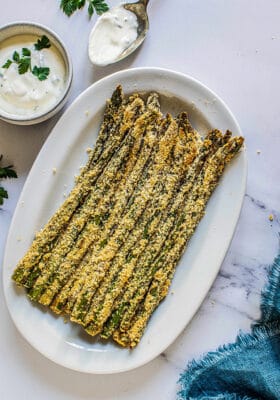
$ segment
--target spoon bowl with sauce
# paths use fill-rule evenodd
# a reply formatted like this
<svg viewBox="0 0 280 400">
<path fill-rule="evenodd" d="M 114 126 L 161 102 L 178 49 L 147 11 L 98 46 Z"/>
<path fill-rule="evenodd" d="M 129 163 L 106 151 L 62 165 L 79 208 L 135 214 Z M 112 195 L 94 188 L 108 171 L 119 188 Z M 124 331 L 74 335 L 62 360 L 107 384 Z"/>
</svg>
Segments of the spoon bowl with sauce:
<svg viewBox="0 0 280 400">
<path fill-rule="evenodd" d="M 137 49 L 141 45 L 145 38 L 149 28 L 149 22 L 147 12 L 147 7 L 149 0 L 140 0 L 135 3 L 124 3 L 119 5 L 104 13 L 98 20 L 91 32 L 89 38 L 89 43 L 88 50 L 90 59 L 93 64 L 99 66 L 105 66 L 119 61 L 125 58 Z"/>
<path fill-rule="evenodd" d="M 41 25 L 28 22 L 19 22 L 10 24 L 0 28 L 0 119 L 12 123 L 20 125 L 32 125 L 43 121 L 49 118 L 58 112 L 66 102 L 69 92 L 72 80 L 72 64 L 68 53 L 62 42 L 54 32 L 47 28 Z"/>
</svg>

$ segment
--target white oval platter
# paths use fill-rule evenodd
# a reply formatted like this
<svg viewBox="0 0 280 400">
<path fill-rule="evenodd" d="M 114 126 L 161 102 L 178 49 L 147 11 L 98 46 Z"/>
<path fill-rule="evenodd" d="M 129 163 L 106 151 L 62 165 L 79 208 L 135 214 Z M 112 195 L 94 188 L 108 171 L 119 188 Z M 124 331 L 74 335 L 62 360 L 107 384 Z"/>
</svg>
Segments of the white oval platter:
<svg viewBox="0 0 280 400">
<path fill-rule="evenodd" d="M 245 149 L 240 153 L 227 169 L 221 182 L 209 202 L 206 214 L 194 235 L 177 269 L 171 288 L 172 292 L 155 312 L 140 343 L 133 351 L 121 348 L 112 343 L 103 343 L 85 334 L 79 326 L 64 321 L 43 308 L 31 303 L 23 291 L 15 286 L 11 279 L 12 271 L 31 243 L 34 233 L 39 230 L 62 202 L 73 185 L 74 175 L 78 174 L 80 166 L 85 164 L 87 158 L 86 149 L 95 142 L 104 109 L 106 99 L 110 97 L 117 84 L 122 84 L 125 93 L 136 91 L 156 91 L 160 93 L 164 108 L 175 114 L 185 107 L 194 126 L 204 133 L 212 126 L 221 130 L 229 129 L 236 135 L 241 135 L 240 129 L 234 117 L 222 100 L 205 86 L 193 78 L 176 72 L 155 68 L 138 68 L 118 72 L 95 83 L 80 95 L 63 115 L 53 130 L 38 156 L 27 179 L 14 214 L 9 233 L 4 257 L 3 274 L 4 293 L 10 314 L 19 331 L 31 345 L 45 356 L 59 364 L 77 371 L 102 374 L 126 371 L 140 366 L 155 358 L 173 342 L 191 320 L 210 288 L 218 272 L 231 240 L 237 223 L 245 191 L 247 170 Z"/>
</svg>

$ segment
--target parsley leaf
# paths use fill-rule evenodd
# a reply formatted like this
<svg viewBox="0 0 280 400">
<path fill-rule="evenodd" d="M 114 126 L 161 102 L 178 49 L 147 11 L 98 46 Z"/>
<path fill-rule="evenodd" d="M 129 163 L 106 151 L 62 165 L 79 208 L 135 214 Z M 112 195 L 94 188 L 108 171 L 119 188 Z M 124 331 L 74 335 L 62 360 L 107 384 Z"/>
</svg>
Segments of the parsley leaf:
<svg viewBox="0 0 280 400">
<path fill-rule="evenodd" d="M 17 174 L 16 173 L 13 169 L 13 167 L 14 166 L 10 165 L 6 167 L 0 167 L 0 179 L 13 178 L 17 178 Z M 3 205 L 4 201 L 4 199 L 7 199 L 8 197 L 8 193 L 1 185 L 0 188 L 0 206 Z M 2 160 L 3 156 L 1 154 L 0 158 L 0 162 Z"/>
<path fill-rule="evenodd" d="M 50 48 L 51 46 L 51 44 L 49 38 L 45 35 L 43 35 L 40 40 L 39 38 L 36 43 L 34 45 L 35 49 L 39 51 L 45 48 Z"/>
<path fill-rule="evenodd" d="M 22 57 L 20 57 L 20 54 L 16 51 L 15 50 L 12 56 L 12 60 L 8 59 L 2 67 L 8 69 L 13 62 L 17 64 L 18 66 L 18 70 L 19 74 L 24 74 L 29 70 L 27 69 L 31 69 L 31 51 L 27 48 L 22 48 L 21 53 L 22 51 Z"/>
<path fill-rule="evenodd" d="M 31 70 L 31 58 L 29 57 L 24 57 L 20 59 L 18 63 L 18 70 L 19 74 L 25 74 L 30 68 Z"/>
<path fill-rule="evenodd" d="M 4 188 L 0 186 L 0 206 L 3 205 L 4 201 L 4 199 L 7 199 L 8 197 L 8 193 Z"/>
<path fill-rule="evenodd" d="M 12 56 L 12 60 L 8 59 L 2 67 L 8 69 L 12 63 L 17 64 L 18 68 L 18 73 L 21 75 L 25 73 L 30 70 L 34 76 L 35 76 L 41 81 L 46 80 L 50 72 L 50 67 L 42 67 L 34 66 L 32 70 L 31 59 L 31 50 L 25 47 L 21 49 L 21 57 L 18 51 L 14 51 Z M 35 49 L 39 51 L 45 48 L 50 48 L 51 44 L 47 36 L 43 35 L 42 37 L 38 39 L 34 45 Z M 87 0 L 77 0 L 81 3 L 82 1 L 83 3 Z"/>
<path fill-rule="evenodd" d="M 8 69 L 12 63 L 13 62 L 9 59 L 5 62 L 6 63 L 2 65 L 2 68 L 4 68 Z"/>
<path fill-rule="evenodd" d="M 50 72 L 50 68 L 48 67 L 40 67 L 34 66 L 32 70 L 32 74 L 37 77 L 41 81 L 46 80 Z"/>
<path fill-rule="evenodd" d="M 77 0 L 61 0 L 60 7 L 67 16 L 71 16 L 78 8 L 79 4 L 79 1 Z"/>
<path fill-rule="evenodd" d="M 31 51 L 27 48 L 22 48 L 22 56 L 25 57 L 30 57 L 31 55 Z"/>
<path fill-rule="evenodd" d="M 97 14 L 100 15 L 105 12 L 109 10 L 109 6 L 106 4 L 104 0 L 89 0 L 90 4 L 94 7 Z"/>
<path fill-rule="evenodd" d="M 13 61 L 18 62 L 20 60 L 20 56 L 18 52 L 16 51 L 15 50 L 12 57 L 13 59 Z"/>
<path fill-rule="evenodd" d="M 86 0 L 78 0 L 78 9 L 82 9 L 80 8 L 84 7 Z"/>
<path fill-rule="evenodd" d="M 88 13 L 90 17 L 92 16 L 94 12 L 94 8 L 91 1 L 89 1 L 88 9 Z"/>
<path fill-rule="evenodd" d="M 67 16 L 71 16 L 75 11 L 84 7 L 86 3 L 86 1 L 88 2 L 88 13 L 91 18 L 93 14 L 95 10 L 98 15 L 100 15 L 104 12 L 109 10 L 109 7 L 105 1 L 106 0 L 65 0 L 61 0 L 60 5 L 60 7 Z"/>
<path fill-rule="evenodd" d="M 11 178 L 17 178 L 17 176 L 16 172 L 12 169 L 13 167 L 14 166 L 10 165 L 6 167 L 0 167 L 0 179 Z"/>
</svg>

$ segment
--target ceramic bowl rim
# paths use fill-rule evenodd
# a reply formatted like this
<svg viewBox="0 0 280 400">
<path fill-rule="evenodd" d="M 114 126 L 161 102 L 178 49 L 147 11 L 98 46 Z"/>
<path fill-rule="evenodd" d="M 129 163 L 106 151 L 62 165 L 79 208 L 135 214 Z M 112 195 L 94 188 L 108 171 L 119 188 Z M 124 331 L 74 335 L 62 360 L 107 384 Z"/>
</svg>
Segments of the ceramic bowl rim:
<svg viewBox="0 0 280 400">
<path fill-rule="evenodd" d="M 35 23 L 31 21 L 17 21 L 10 23 L 6 24 L 0 27 L 0 34 L 7 30 L 12 30 L 21 27 L 25 27 L 30 28 L 30 32 L 32 35 L 32 28 L 38 29 L 52 37 L 54 39 L 54 43 L 57 49 L 61 55 L 64 61 L 66 69 L 66 81 L 64 90 L 61 95 L 58 99 L 50 108 L 43 112 L 34 116 L 35 117 L 29 116 L 27 117 L 9 113 L 0 108 L 0 119 L 14 124 L 23 125 L 30 125 L 38 123 L 43 121 L 51 117 L 55 114 L 62 108 L 65 103 L 69 93 L 71 87 L 73 76 L 73 70 L 72 61 L 69 53 L 64 43 L 60 37 L 51 29 L 40 23 Z M 15 32 L 15 35 L 11 34 L 11 37 L 18 35 Z M 57 43 L 59 46 L 56 45 L 56 41 Z"/>
</svg>

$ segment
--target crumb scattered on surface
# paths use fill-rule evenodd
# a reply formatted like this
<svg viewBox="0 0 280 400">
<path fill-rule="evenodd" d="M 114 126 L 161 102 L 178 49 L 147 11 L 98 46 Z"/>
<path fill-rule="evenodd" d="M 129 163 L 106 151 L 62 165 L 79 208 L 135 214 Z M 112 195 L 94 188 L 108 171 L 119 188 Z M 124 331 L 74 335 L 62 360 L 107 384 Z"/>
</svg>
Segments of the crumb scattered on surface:
<svg viewBox="0 0 280 400">
<path fill-rule="evenodd" d="M 262 152 L 259 150 L 257 150 L 257 154 L 260 154 Z"/>
<path fill-rule="evenodd" d="M 63 197 L 66 198 L 67 196 L 67 194 L 65 193 L 63 193 Z"/>
<path fill-rule="evenodd" d="M 86 117 L 87 116 L 89 116 L 89 111 L 87 109 L 85 112 Z"/>
<path fill-rule="evenodd" d="M 274 219 L 273 214 L 270 214 L 269 216 L 269 220 L 272 222 Z"/>
<path fill-rule="evenodd" d="M 54 167 L 52 170 L 52 173 L 55 175 L 57 172 L 57 168 Z"/>
<path fill-rule="evenodd" d="M 92 150 L 89 146 L 86 150 L 87 153 L 91 153 Z"/>
</svg>

